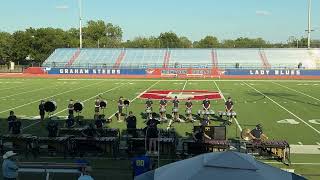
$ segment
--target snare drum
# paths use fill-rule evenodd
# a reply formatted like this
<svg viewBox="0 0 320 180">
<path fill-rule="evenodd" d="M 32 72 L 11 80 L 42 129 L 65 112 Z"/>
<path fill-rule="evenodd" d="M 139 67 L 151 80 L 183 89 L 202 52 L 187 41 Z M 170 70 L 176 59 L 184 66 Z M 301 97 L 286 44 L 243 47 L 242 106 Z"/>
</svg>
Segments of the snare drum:
<svg viewBox="0 0 320 180">
<path fill-rule="evenodd" d="M 187 108 L 186 110 L 186 114 L 192 114 L 192 109 L 191 108 Z"/>
<path fill-rule="evenodd" d="M 145 111 L 145 112 L 149 114 L 152 113 L 152 108 L 151 107 L 147 107 Z"/>
<path fill-rule="evenodd" d="M 173 108 L 172 112 L 174 113 L 178 113 L 179 109 L 178 111 L 178 108 Z"/>
<path fill-rule="evenodd" d="M 166 108 L 165 107 L 161 107 L 160 109 L 160 113 L 162 113 L 166 112 Z"/>
</svg>

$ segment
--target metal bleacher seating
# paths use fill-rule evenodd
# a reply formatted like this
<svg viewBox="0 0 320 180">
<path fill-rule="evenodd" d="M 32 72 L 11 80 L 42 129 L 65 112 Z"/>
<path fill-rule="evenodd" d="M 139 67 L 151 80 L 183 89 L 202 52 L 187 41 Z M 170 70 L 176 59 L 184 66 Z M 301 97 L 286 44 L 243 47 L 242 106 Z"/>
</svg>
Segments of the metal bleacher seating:
<svg viewBox="0 0 320 180">
<path fill-rule="evenodd" d="M 135 49 L 131 48 L 127 49 L 117 48 L 112 49 L 108 48 L 88 48 L 84 48 L 80 50 L 75 48 L 61 48 L 54 51 L 43 64 L 43 67 L 71 67 L 98 68 L 102 67 L 109 68 L 143 68 L 141 69 L 150 68 L 211 68 L 215 62 L 219 68 L 227 69 L 230 68 L 235 68 L 235 64 L 238 63 L 240 68 L 265 68 L 265 63 L 272 68 L 297 68 L 298 63 L 302 63 L 303 67 L 310 69 L 319 68 L 320 62 L 320 50 L 318 49 L 278 49 L 237 49 L 233 48 L 227 49 Z"/>
</svg>

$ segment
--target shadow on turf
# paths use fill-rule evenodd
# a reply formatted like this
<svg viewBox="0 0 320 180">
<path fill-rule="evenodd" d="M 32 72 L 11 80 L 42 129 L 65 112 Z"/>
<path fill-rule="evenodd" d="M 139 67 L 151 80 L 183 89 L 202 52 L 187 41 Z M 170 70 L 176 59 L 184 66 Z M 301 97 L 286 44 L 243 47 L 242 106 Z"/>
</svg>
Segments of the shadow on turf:
<svg viewBox="0 0 320 180">
<path fill-rule="evenodd" d="M 251 92 L 246 94 L 249 94 L 247 95 L 254 96 L 260 96 L 263 98 L 260 98 L 257 100 L 254 101 L 259 101 L 265 99 L 266 97 L 267 96 L 275 97 L 277 98 L 286 100 L 300 103 L 305 104 L 311 105 L 313 106 L 320 107 L 320 105 L 318 104 L 316 104 L 308 102 L 302 101 L 294 98 L 292 97 L 297 97 L 297 95 L 295 95 L 287 93 L 262 93 L 266 95 L 266 96 L 264 96 L 257 92 Z M 253 102 L 251 101 L 246 101 L 249 102 Z"/>
</svg>

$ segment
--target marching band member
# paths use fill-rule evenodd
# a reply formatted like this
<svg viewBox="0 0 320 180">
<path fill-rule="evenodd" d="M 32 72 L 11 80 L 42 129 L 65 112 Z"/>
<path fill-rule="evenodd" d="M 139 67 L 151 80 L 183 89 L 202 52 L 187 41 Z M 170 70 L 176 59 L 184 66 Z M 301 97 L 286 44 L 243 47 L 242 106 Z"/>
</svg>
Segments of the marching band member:
<svg viewBox="0 0 320 180">
<path fill-rule="evenodd" d="M 69 115 L 73 115 L 74 111 L 74 104 L 72 99 L 70 99 L 68 106 L 68 111 Z"/>
<path fill-rule="evenodd" d="M 10 111 L 9 116 L 7 119 L 8 121 L 8 130 L 10 133 L 13 127 L 13 125 L 17 118 L 14 113 L 14 111 Z"/>
<path fill-rule="evenodd" d="M 204 117 L 209 115 L 211 106 L 210 101 L 207 96 L 206 98 L 205 96 L 205 100 L 203 100 L 202 105 L 203 109 L 203 113 Z"/>
<path fill-rule="evenodd" d="M 153 111 L 152 106 L 153 102 L 149 97 L 145 104 L 146 106 L 146 112 L 148 116 L 148 119 L 151 119 L 152 117 L 152 113 Z"/>
<path fill-rule="evenodd" d="M 261 124 L 258 124 L 254 129 L 250 131 L 250 135 L 253 140 L 255 140 L 268 139 L 268 137 L 263 133 L 262 126 Z"/>
<path fill-rule="evenodd" d="M 233 108 L 234 104 L 231 98 L 232 97 L 228 97 L 227 101 L 225 103 L 225 107 L 228 118 L 229 116 L 229 121 L 232 122 L 232 116 L 233 118 L 232 112 L 233 114 Z"/>
<path fill-rule="evenodd" d="M 168 119 L 166 117 L 166 113 L 167 99 L 166 101 L 164 96 L 161 101 L 160 99 L 160 121 L 162 121 Z"/>
<path fill-rule="evenodd" d="M 100 99 L 101 101 L 100 97 L 101 96 L 97 97 L 94 104 L 95 104 L 95 110 L 94 108 L 95 114 L 95 116 L 99 115 L 100 107 Z"/>
<path fill-rule="evenodd" d="M 118 122 L 122 122 L 121 117 L 123 113 L 124 101 L 122 96 L 121 96 L 118 101 Z"/>
<path fill-rule="evenodd" d="M 42 99 L 39 105 L 39 110 L 40 120 L 43 121 L 45 116 L 45 108 L 44 107 L 45 101 L 43 100 Z"/>
<path fill-rule="evenodd" d="M 167 129 L 169 129 L 173 123 L 173 122 L 177 121 L 181 122 L 185 122 L 185 121 L 179 118 L 179 111 L 178 113 L 179 109 L 178 110 L 179 106 L 180 101 L 179 101 L 177 96 L 176 95 L 173 101 L 172 100 L 173 105 L 172 116 L 174 118 L 170 119 Z"/>
<path fill-rule="evenodd" d="M 205 131 L 205 126 L 200 126 L 200 128 L 193 133 L 193 138 L 195 142 L 201 143 L 205 142 L 206 139 L 211 140 L 211 137 L 206 134 Z"/>
<path fill-rule="evenodd" d="M 192 108 L 193 104 L 192 103 L 191 98 L 188 98 L 187 102 L 185 104 L 186 108 L 186 112 L 187 118 L 189 121 L 194 121 L 192 115 Z"/>
</svg>

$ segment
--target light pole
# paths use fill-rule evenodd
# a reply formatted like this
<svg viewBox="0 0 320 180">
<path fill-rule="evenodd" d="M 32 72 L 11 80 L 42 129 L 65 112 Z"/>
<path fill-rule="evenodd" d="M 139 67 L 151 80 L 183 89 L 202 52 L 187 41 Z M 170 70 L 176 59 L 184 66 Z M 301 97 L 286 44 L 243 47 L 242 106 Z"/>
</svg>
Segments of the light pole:
<svg viewBox="0 0 320 180">
<path fill-rule="evenodd" d="M 307 29 L 308 35 L 308 49 L 310 48 L 311 44 L 311 30 L 312 32 L 311 27 L 311 4 L 312 6 L 311 0 L 308 0 L 308 31 Z"/>
<path fill-rule="evenodd" d="M 82 49 L 82 0 L 78 0 L 79 6 L 79 40 L 80 42 L 79 41 L 80 45 L 79 48 Z"/>
</svg>

